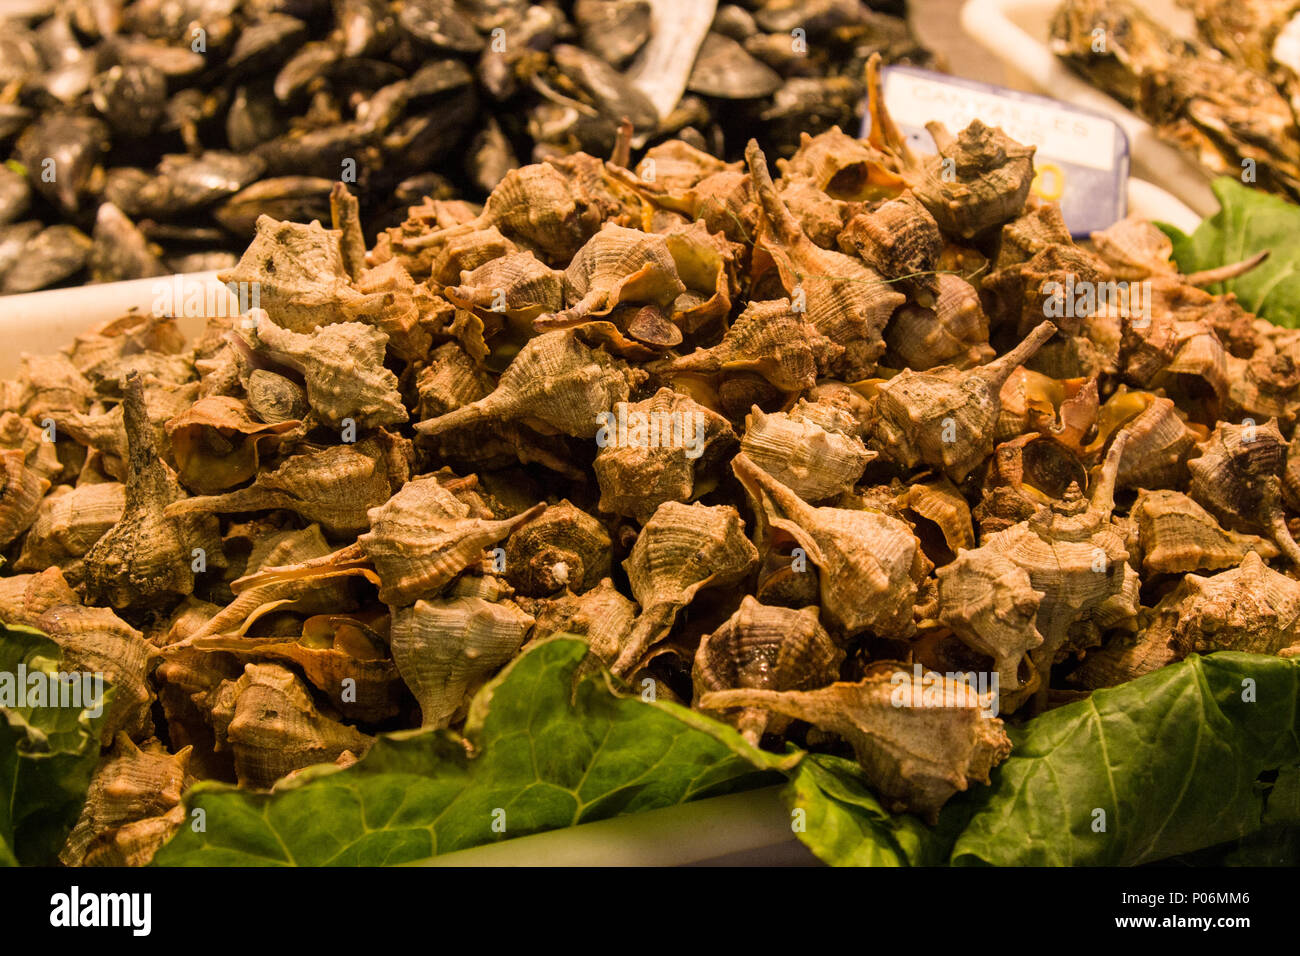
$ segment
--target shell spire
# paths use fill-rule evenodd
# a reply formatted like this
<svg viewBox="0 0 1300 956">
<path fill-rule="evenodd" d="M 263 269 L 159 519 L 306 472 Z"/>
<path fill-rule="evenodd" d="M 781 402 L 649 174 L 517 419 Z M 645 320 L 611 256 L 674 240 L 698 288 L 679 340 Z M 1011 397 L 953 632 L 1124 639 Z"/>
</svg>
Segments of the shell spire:
<svg viewBox="0 0 1300 956">
<path fill-rule="evenodd" d="M 1013 373 L 1031 359 L 1046 342 L 1056 334 L 1057 326 L 1049 320 L 1044 320 L 1030 332 L 1028 336 L 1012 349 L 1003 355 L 973 370 L 977 374 L 983 378 L 996 390 L 1000 390 Z"/>
<path fill-rule="evenodd" d="M 1096 483 L 1093 488 L 1090 495 L 1089 509 L 1105 519 L 1109 519 L 1115 507 L 1114 496 L 1120 466 L 1129 438 L 1126 430 L 1117 435 L 1106 456 Z"/>
<path fill-rule="evenodd" d="M 752 179 L 752 188 L 757 197 L 765 220 L 782 243 L 791 244 L 808 241 L 798 220 L 781 200 L 768 168 L 765 154 L 755 138 L 748 141 L 745 151 L 746 160 Z"/>
</svg>

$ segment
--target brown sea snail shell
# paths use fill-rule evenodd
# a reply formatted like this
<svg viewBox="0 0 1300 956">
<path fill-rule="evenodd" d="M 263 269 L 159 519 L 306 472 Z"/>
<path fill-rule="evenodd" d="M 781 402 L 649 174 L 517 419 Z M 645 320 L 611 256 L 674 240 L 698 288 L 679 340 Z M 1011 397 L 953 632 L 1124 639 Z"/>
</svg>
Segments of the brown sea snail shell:
<svg viewBox="0 0 1300 956">
<path fill-rule="evenodd" d="M 448 600 L 418 601 L 393 613 L 392 652 L 399 672 L 421 706 L 424 727 L 440 728 L 448 726 L 463 709 L 476 689 L 517 653 L 535 619 L 509 601 L 494 603 L 478 598 L 465 597 Z"/>
<path fill-rule="evenodd" d="M 709 710 L 731 707 L 759 707 L 808 722 L 821 729 L 840 735 L 849 743 L 872 784 L 892 812 L 913 812 L 933 825 L 947 799 L 976 782 L 987 783 L 989 771 L 1008 756 L 1012 746 L 999 719 L 986 716 L 987 705 L 970 685 L 938 674 L 922 677 L 938 684 L 930 690 L 940 704 L 898 706 L 898 700 L 921 702 L 925 691 L 911 671 L 894 662 L 879 662 L 857 683 L 838 682 L 812 691 L 784 691 L 745 688 L 712 692 L 701 696 L 700 705 Z"/>
<path fill-rule="evenodd" d="M 610 571 L 612 543 L 608 532 L 600 522 L 564 499 L 512 533 L 505 545 L 505 577 L 523 595 L 543 597 L 567 588 L 575 593 L 581 593 L 595 586 Z"/>
<path fill-rule="evenodd" d="M 709 506 L 668 501 L 661 505 L 642 529 L 624 565 L 631 588 L 642 610 L 611 668 L 620 677 L 630 673 L 653 645 L 666 637 L 680 611 L 689 604 L 703 587 L 727 587 L 741 581 L 759 562 L 756 548 L 744 535 L 744 525 L 737 510 L 729 505 Z"/>
<path fill-rule="evenodd" d="M 1056 326 L 1044 320 L 1019 346 L 992 362 L 964 372 L 948 367 L 919 373 L 905 370 L 880 386 L 875 437 L 889 455 L 909 469 L 921 463 L 941 469 L 956 481 L 961 481 L 993 452 L 993 434 L 998 418 L 1000 389 L 1012 371 L 1030 358 L 1044 342 L 1055 334 Z"/>
<path fill-rule="evenodd" d="M 1259 425 L 1249 421 L 1240 425 L 1221 421 L 1202 447 L 1201 454 L 1187 462 L 1191 476 L 1189 494 L 1229 528 L 1247 531 L 1253 529 L 1266 532 L 1285 556 L 1300 566 L 1300 549 L 1287 527 L 1281 500 L 1281 472 L 1286 462 L 1287 446 L 1274 419 Z"/>
<path fill-rule="evenodd" d="M 484 421 L 536 420 L 555 431 L 576 437 L 591 438 L 599 431 L 598 413 L 610 411 L 617 402 L 628 400 L 630 386 L 641 378 L 621 361 L 609 357 L 603 350 L 587 348 L 571 331 L 554 331 L 532 338 L 515 356 L 490 395 L 439 416 L 417 423 L 416 430 L 424 436 L 437 436 L 449 430 Z"/>
<path fill-rule="evenodd" d="M 768 525 L 794 538 L 806 554 L 807 562 L 817 568 L 822 607 L 827 620 L 848 637 L 868 631 L 884 637 L 908 637 L 914 629 L 913 613 L 919 580 L 925 576 L 925 558 L 915 537 L 906 523 L 881 513 L 828 507 L 813 507 L 741 453 L 733 460 L 733 468 Z"/>
<path fill-rule="evenodd" d="M 827 685 L 837 678 L 844 654 L 818 622 L 817 608 L 794 609 L 764 606 L 747 594 L 738 610 L 719 628 L 702 639 L 695 656 L 692 675 L 696 703 L 704 693 L 733 688 L 758 688 L 776 690 L 806 690 Z M 756 708 L 746 708 L 732 718 L 742 733 L 756 747 L 765 731 L 780 732 L 789 721 Z"/>
<path fill-rule="evenodd" d="M 292 771 L 314 764 L 332 762 L 345 751 L 362 756 L 373 742 L 370 737 L 320 711 L 302 679 L 281 665 L 248 663 L 238 680 L 224 682 L 211 695 L 211 710 L 219 747 L 231 750 L 240 786 L 265 789 Z"/>
</svg>

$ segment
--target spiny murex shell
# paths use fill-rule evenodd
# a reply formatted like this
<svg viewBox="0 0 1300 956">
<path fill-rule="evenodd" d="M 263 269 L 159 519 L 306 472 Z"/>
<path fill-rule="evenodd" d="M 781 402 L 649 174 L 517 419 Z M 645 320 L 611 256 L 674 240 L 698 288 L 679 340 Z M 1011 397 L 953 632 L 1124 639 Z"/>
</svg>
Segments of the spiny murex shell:
<svg viewBox="0 0 1300 956">
<path fill-rule="evenodd" d="M 766 414 L 756 406 L 750 411 L 740 448 L 749 458 L 804 499 L 811 502 L 827 499 L 852 487 L 862 475 L 866 467 L 878 455 L 866 448 L 861 439 L 837 430 L 829 430 L 808 416 L 809 403 L 801 399 L 799 405 L 789 413 Z"/>
<path fill-rule="evenodd" d="M 943 804 L 955 793 L 966 790 L 971 783 L 989 783 L 989 771 L 1009 755 L 1012 746 L 1000 719 L 984 715 L 990 704 L 968 684 L 935 674 L 927 676 L 936 686 L 918 686 L 913 673 L 887 661 L 874 665 L 859 683 L 837 683 L 812 691 L 780 691 L 756 689 L 725 690 L 702 695 L 700 703 L 703 708 L 760 707 L 806 721 L 846 738 L 871 782 L 892 812 L 912 811 L 933 825 Z"/>
<path fill-rule="evenodd" d="M 942 469 L 955 480 L 960 481 L 993 452 L 993 435 L 1000 407 L 999 391 L 1011 372 L 1030 358 L 1044 342 L 1055 334 L 1056 326 L 1045 320 L 1016 348 L 988 364 L 963 372 L 953 368 L 941 368 L 919 373 L 905 370 L 881 386 L 876 434 L 883 447 L 909 469 L 922 462 Z"/>
<path fill-rule="evenodd" d="M 679 611 L 704 587 L 725 587 L 737 583 L 757 565 L 758 552 L 744 534 L 744 524 L 735 508 L 725 505 L 709 507 L 698 503 L 690 505 L 669 501 L 661 505 L 642 529 L 624 565 L 633 594 L 643 610 L 611 669 L 621 676 L 628 674 L 652 645 L 667 635 Z"/>
<path fill-rule="evenodd" d="M 312 764 L 333 762 L 346 750 L 360 757 L 368 748 L 373 739 L 319 711 L 302 679 L 280 665 L 248 663 L 238 680 L 224 682 L 215 692 L 211 713 L 219 744 L 232 750 L 240 786 L 266 789 L 289 772 Z"/>
<path fill-rule="evenodd" d="M 392 628 L 392 651 L 399 672 L 421 706 L 424 727 L 446 728 L 462 711 L 477 688 L 516 655 L 535 619 L 510 602 L 491 603 L 483 599 L 466 597 L 445 601 L 418 601 L 411 607 L 394 612 Z"/>
<path fill-rule="evenodd" d="M 302 375 L 311 412 L 323 424 L 338 428 L 348 419 L 359 429 L 405 422 L 409 416 L 398 392 L 396 375 L 384 366 L 388 335 L 371 326 L 357 322 L 335 323 L 304 334 L 279 327 L 262 310 L 253 310 L 247 318 L 247 336 L 255 352 Z"/>
<path fill-rule="evenodd" d="M 191 749 L 186 747 L 171 755 L 155 739 L 138 748 L 125 733 L 115 738 L 113 752 L 96 768 L 80 816 L 59 856 L 65 866 L 81 866 L 93 842 L 114 840 L 119 829 L 149 818 L 162 817 L 179 804 L 182 792 L 189 780 L 188 765 Z"/>
<path fill-rule="evenodd" d="M 757 688 L 781 691 L 815 689 L 836 680 L 844 654 L 819 623 L 816 607 L 798 609 L 764 606 L 747 594 L 736 612 L 720 628 L 702 639 L 695 657 L 692 674 L 696 704 L 704 693 L 735 688 Z M 780 732 L 787 723 L 758 708 L 747 708 L 735 716 L 729 715 L 752 744 L 757 745 L 765 731 Z"/>
<path fill-rule="evenodd" d="M 919 581 L 926 575 L 926 562 L 917 540 L 905 523 L 882 513 L 811 506 L 741 453 L 733 460 L 733 468 L 768 524 L 794 538 L 818 573 L 823 612 L 828 620 L 850 637 L 868 630 L 879 636 L 907 637 L 914 631 L 913 614 Z"/>
<path fill-rule="evenodd" d="M 194 550 L 215 556 L 222 553 L 214 519 L 207 516 L 170 516 L 164 512 L 168 506 L 186 498 L 173 473 L 157 454 L 152 427 L 146 418 L 141 380 L 137 372 L 129 376 L 124 406 L 130 447 L 130 470 L 126 483 L 124 512 L 121 519 L 103 535 L 85 555 L 85 581 L 82 589 L 87 599 L 119 608 L 146 606 L 191 593 L 194 587 Z"/>
<path fill-rule="evenodd" d="M 723 417 L 681 393 L 663 387 L 647 400 L 634 403 L 617 402 L 596 437 L 600 448 L 592 465 L 601 490 L 600 510 L 646 521 L 664 501 L 691 501 L 717 485 L 709 474 L 736 445 L 734 431 Z"/>
<path fill-rule="evenodd" d="M 438 417 L 420 422 L 415 427 L 423 435 L 432 436 L 473 423 L 488 421 L 536 420 L 554 430 L 576 437 L 591 438 L 599 429 L 598 414 L 610 410 L 618 402 L 628 400 L 630 384 L 640 379 L 622 362 L 611 358 L 602 350 L 591 350 L 568 331 L 554 331 L 532 338 L 519 352 L 501 377 L 497 387 L 490 395 Z"/>
</svg>

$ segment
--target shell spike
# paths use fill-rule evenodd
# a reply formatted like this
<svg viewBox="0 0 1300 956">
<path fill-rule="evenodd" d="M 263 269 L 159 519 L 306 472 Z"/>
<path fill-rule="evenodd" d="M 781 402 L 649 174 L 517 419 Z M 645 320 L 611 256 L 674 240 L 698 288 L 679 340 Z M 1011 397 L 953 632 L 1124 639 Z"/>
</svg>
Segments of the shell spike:
<svg viewBox="0 0 1300 956">
<path fill-rule="evenodd" d="M 786 245 L 805 237 L 800 224 L 781 199 L 769 172 L 765 155 L 757 141 L 751 138 L 746 148 L 745 155 L 751 174 L 752 189 L 758 200 L 764 216 L 779 240 Z"/>
<path fill-rule="evenodd" d="M 414 427 L 418 433 L 427 437 L 434 436 L 488 420 L 492 417 L 493 409 L 487 398 L 451 411 L 443 415 L 416 423 Z"/>
<path fill-rule="evenodd" d="M 1103 463 L 1099 477 L 1090 497 L 1090 510 L 1101 513 L 1108 518 L 1114 508 L 1114 495 L 1120 465 L 1128 439 L 1127 431 L 1120 433 L 1112 444 Z"/>
<path fill-rule="evenodd" d="M 732 466 L 735 473 L 743 485 L 753 493 L 755 498 L 760 498 L 760 491 L 784 514 L 794 518 L 801 516 L 810 516 L 815 509 L 782 483 L 759 466 L 746 454 L 741 452 L 733 459 Z"/>
<path fill-rule="evenodd" d="M 1286 521 L 1284 512 L 1280 504 L 1274 501 L 1268 511 L 1267 522 L 1269 527 L 1270 535 L 1280 551 L 1296 566 L 1300 568 L 1300 549 L 1291 533 Z M 1252 551 L 1247 555 L 1256 553 Z"/>
<path fill-rule="evenodd" d="M 1271 250 L 1265 249 L 1243 260 L 1214 268 L 1189 274 L 1184 277 L 1187 284 L 1197 286 L 1206 286 L 1236 278 L 1254 269 L 1269 257 Z"/>
<path fill-rule="evenodd" d="M 1014 371 L 1030 359 L 1057 331 L 1056 324 L 1045 320 L 1036 327 L 1022 342 L 1002 356 L 980 367 L 978 372 L 992 385 L 999 390 Z"/>
<path fill-rule="evenodd" d="M 873 53 L 866 64 L 866 83 L 868 94 L 868 109 L 871 122 L 868 141 L 874 147 L 897 155 L 907 168 L 917 168 L 920 164 L 887 110 L 884 100 L 880 76 L 881 58 L 879 53 Z"/>
</svg>

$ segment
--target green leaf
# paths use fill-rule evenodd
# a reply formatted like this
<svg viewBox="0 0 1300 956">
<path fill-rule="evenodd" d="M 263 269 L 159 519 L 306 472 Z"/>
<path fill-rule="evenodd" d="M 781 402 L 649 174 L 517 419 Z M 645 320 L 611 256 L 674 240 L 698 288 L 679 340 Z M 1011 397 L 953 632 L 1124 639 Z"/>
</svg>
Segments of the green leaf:
<svg viewBox="0 0 1300 956">
<path fill-rule="evenodd" d="M 1273 782 L 1256 784 L 1266 800 L 1262 818 L 1262 828 L 1238 840 L 1173 858 L 1167 863 L 1194 866 L 1300 866 L 1300 767 L 1281 768 Z"/>
<path fill-rule="evenodd" d="M 1300 663 L 1275 657 L 1220 652 L 1208 657 L 1195 656 L 1119 687 L 1093 693 L 1089 699 L 1054 710 L 1012 730 L 1013 754 L 993 773 L 993 786 L 967 793 L 974 809 L 971 820 L 951 852 L 953 864 L 1032 865 L 1132 865 L 1155 861 L 1248 836 L 1262 828 L 1267 789 L 1258 785 L 1260 774 L 1300 763 Z M 1104 832 L 1093 828 L 1104 810 Z"/>
<path fill-rule="evenodd" d="M 808 754 L 795 768 L 784 795 L 790 808 L 804 810 L 803 830 L 795 830 L 799 838 L 821 861 L 838 866 L 897 866 L 942 864 L 964 816 L 962 806 L 947 808 L 941 816 L 939 826 L 932 829 L 910 814 L 892 815 L 882 807 L 870 789 L 857 762 L 828 754 Z"/>
<path fill-rule="evenodd" d="M 1267 825 L 1300 825 L 1300 766 L 1292 766 L 1281 769 L 1268 794 L 1262 821 Z"/>
<path fill-rule="evenodd" d="M 791 808 L 804 811 L 799 837 L 821 860 L 835 865 L 1136 864 L 1162 860 L 1279 863 L 1294 858 L 1300 797 L 1300 664 L 1275 657 L 1228 653 L 1190 659 L 1011 729 L 1016 748 L 986 787 L 977 786 L 951 800 L 933 829 L 911 815 L 890 815 L 876 799 L 856 762 L 825 754 L 772 754 L 750 747 L 733 729 L 686 707 L 616 696 L 602 673 L 588 674 L 571 693 L 586 646 L 576 639 L 555 637 L 522 655 L 474 698 L 463 738 L 447 731 L 413 731 L 382 736 L 364 759 L 349 769 L 313 767 L 266 795 L 205 783 L 186 794 L 187 810 L 204 810 L 204 831 L 184 827 L 154 860 L 159 865 L 328 865 L 401 863 L 516 836 L 666 806 L 764 783 L 778 770 L 789 778 L 783 795 Z M 1105 811 L 1106 831 L 1092 830 L 1097 809 Z M 505 833 L 491 828 L 497 810 L 504 812 Z"/>
<path fill-rule="evenodd" d="M 1241 261 L 1265 249 L 1271 251 L 1268 259 L 1244 275 L 1211 287 L 1214 292 L 1234 292 L 1245 308 L 1276 324 L 1288 327 L 1300 327 L 1300 207 L 1281 198 L 1246 186 L 1229 176 L 1214 180 L 1213 189 L 1221 204 L 1220 212 L 1205 220 L 1190 236 L 1168 226 L 1162 226 L 1172 239 L 1174 256 L 1180 270 L 1185 273 L 1203 270 Z"/>
<path fill-rule="evenodd" d="M 251 793 L 212 783 L 198 785 L 185 795 L 188 824 L 157 853 L 154 865 L 380 865 L 404 863 L 517 836 L 662 807 L 772 782 L 771 770 L 793 766 L 800 756 L 780 757 L 751 749 L 734 731 L 684 708 L 614 695 L 603 672 L 591 672 L 574 687 L 574 680 L 588 647 L 580 640 L 559 636 L 535 645 L 481 690 L 472 704 L 463 739 L 448 731 L 412 731 L 381 736 L 363 759 L 348 769 L 312 768 L 270 793 Z M 203 832 L 193 830 L 194 809 L 203 809 Z M 492 825 L 503 818 L 504 832 Z"/>
<path fill-rule="evenodd" d="M 104 704 L 94 717 L 88 709 L 56 706 L 0 708 L 0 865 L 53 865 L 81 809 L 100 753 L 100 729 L 111 703 L 111 691 L 106 689 Z M 59 672 L 62 652 L 56 643 L 32 628 L 0 624 L 0 674 L 17 675 L 22 666 L 28 675 L 39 672 L 50 676 Z"/>
</svg>

